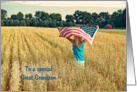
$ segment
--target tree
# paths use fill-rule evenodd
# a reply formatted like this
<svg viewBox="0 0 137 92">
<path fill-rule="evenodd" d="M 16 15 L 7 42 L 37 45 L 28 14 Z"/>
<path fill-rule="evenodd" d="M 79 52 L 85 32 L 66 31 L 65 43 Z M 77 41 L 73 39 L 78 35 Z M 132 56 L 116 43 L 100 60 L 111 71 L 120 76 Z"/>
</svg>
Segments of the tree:
<svg viewBox="0 0 137 92">
<path fill-rule="evenodd" d="M 111 19 L 108 21 L 110 22 L 115 26 L 113 27 L 120 28 L 121 27 L 126 28 L 126 9 L 122 10 L 124 11 L 120 10 L 113 12 L 112 16 L 111 14 Z"/>
<path fill-rule="evenodd" d="M 26 20 L 26 26 L 31 26 L 31 20 Z"/>
<path fill-rule="evenodd" d="M 44 24 L 44 23 L 41 19 L 39 22 L 39 26 L 43 26 Z"/>
<path fill-rule="evenodd" d="M 92 13 L 91 17 L 92 16 L 93 17 L 93 21 L 94 23 L 97 22 L 98 15 L 96 12 Z"/>
<path fill-rule="evenodd" d="M 63 23 L 64 22 L 60 21 L 60 27 L 63 27 Z"/>
<path fill-rule="evenodd" d="M 44 21 L 49 19 L 49 14 L 43 11 L 36 11 L 35 13 L 35 17 L 38 19 L 40 19 Z"/>
<path fill-rule="evenodd" d="M 51 13 L 49 16 L 52 21 L 53 21 L 57 20 L 55 18 L 55 13 Z"/>
<path fill-rule="evenodd" d="M 80 11 L 79 10 L 75 11 L 74 15 L 73 13 L 74 19 L 76 22 L 76 24 L 82 24 L 93 23 L 94 18 L 92 17 L 94 16 L 90 15 L 92 14 L 86 11 L 82 12 L 84 11 Z"/>
<path fill-rule="evenodd" d="M 13 20 L 9 20 L 9 26 L 14 26 L 14 21 Z"/>
<path fill-rule="evenodd" d="M 32 19 L 32 26 L 37 26 L 39 23 L 36 19 Z"/>
<path fill-rule="evenodd" d="M 80 20 L 82 11 L 76 10 L 74 14 L 73 14 L 75 21 L 76 19 L 76 24 L 80 24 Z"/>
<path fill-rule="evenodd" d="M 42 17 L 41 16 L 41 12 L 40 11 L 36 11 L 35 13 L 35 17 L 38 18 Z"/>
<path fill-rule="evenodd" d="M 117 11 L 119 14 L 123 14 L 123 11 L 121 9 Z"/>
<path fill-rule="evenodd" d="M 58 13 L 54 15 L 54 16 L 57 22 L 58 21 L 62 21 L 62 17 L 61 14 Z"/>
<path fill-rule="evenodd" d="M 43 24 L 44 27 L 48 27 L 49 24 L 48 21 L 44 21 Z"/>
<path fill-rule="evenodd" d="M 29 19 L 29 14 L 25 14 L 25 18 L 28 19 Z"/>
<path fill-rule="evenodd" d="M 52 27 L 52 21 L 50 19 L 48 22 L 48 26 L 51 27 Z"/>
<path fill-rule="evenodd" d="M 4 26 L 9 26 L 9 20 L 5 19 L 7 20 L 4 20 Z"/>
<path fill-rule="evenodd" d="M 1 26 L 4 26 L 4 21 L 2 20 L 1 22 Z"/>
<path fill-rule="evenodd" d="M 60 22 L 58 20 L 56 23 L 57 28 L 58 27 L 60 26 Z"/>
<path fill-rule="evenodd" d="M 109 18 L 109 13 L 107 12 L 101 12 L 100 14 L 99 12 L 100 21 L 101 19 L 104 23 L 104 21 L 108 21 L 110 17 Z"/>
<path fill-rule="evenodd" d="M 56 22 L 54 21 L 52 21 L 52 27 L 56 27 Z"/>
<path fill-rule="evenodd" d="M 29 19 L 32 19 L 32 14 L 31 13 L 27 14 L 29 15 Z"/>
<path fill-rule="evenodd" d="M 18 20 L 23 20 L 23 15 L 24 17 L 23 13 L 19 12 L 17 15 Z"/>
<path fill-rule="evenodd" d="M 74 18 L 73 15 L 66 15 L 65 19 L 66 17 L 66 22 L 74 22 Z"/>
<path fill-rule="evenodd" d="M 21 25 L 19 26 L 26 26 L 26 24 L 25 20 L 21 20 L 19 24 Z"/>
<path fill-rule="evenodd" d="M 1 9 L 1 20 L 5 20 L 7 16 L 7 11 L 3 9 Z"/>
<path fill-rule="evenodd" d="M 76 26 L 76 22 L 75 23 L 74 21 L 73 26 Z"/>
<path fill-rule="evenodd" d="M 48 20 L 49 18 L 49 14 L 42 11 L 41 12 L 40 19 L 44 21 L 44 20 Z"/>
<path fill-rule="evenodd" d="M 19 26 L 19 20 L 14 20 L 14 26 Z"/>
<path fill-rule="evenodd" d="M 66 21 L 62 21 L 63 25 L 63 27 L 67 26 L 67 25 Z"/>
<path fill-rule="evenodd" d="M 19 18 L 16 17 L 18 16 L 14 14 L 12 16 L 11 14 L 11 19 L 15 20 Z"/>
<path fill-rule="evenodd" d="M 122 26 L 126 28 L 126 7 L 123 11 L 122 17 L 123 15 L 122 20 L 123 23 L 122 24 L 124 25 Z"/>
<path fill-rule="evenodd" d="M 71 22 L 67 22 L 67 26 L 69 27 L 73 26 L 73 23 Z"/>
<path fill-rule="evenodd" d="M 109 21 L 110 20 L 110 16 L 108 12 L 101 12 L 100 14 L 99 12 L 99 16 L 100 22 L 102 27 L 104 28 L 105 26 Z"/>
<path fill-rule="evenodd" d="M 115 18 L 119 16 L 119 13 L 117 12 L 113 12 L 113 15 L 112 13 L 111 18 Z"/>
</svg>

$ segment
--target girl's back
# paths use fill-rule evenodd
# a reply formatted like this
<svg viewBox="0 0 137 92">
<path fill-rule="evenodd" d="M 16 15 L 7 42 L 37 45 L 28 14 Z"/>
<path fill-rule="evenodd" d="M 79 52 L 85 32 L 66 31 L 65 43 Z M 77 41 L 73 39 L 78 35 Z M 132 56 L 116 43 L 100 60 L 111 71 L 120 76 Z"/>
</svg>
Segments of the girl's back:
<svg viewBox="0 0 137 92">
<path fill-rule="evenodd" d="M 73 40 L 73 46 L 72 51 L 73 49 L 74 59 L 75 57 L 77 61 L 84 61 L 85 60 L 84 57 L 84 48 L 85 40 L 82 41 L 81 46 L 79 46 L 79 47 L 75 45 L 75 40 Z"/>
</svg>

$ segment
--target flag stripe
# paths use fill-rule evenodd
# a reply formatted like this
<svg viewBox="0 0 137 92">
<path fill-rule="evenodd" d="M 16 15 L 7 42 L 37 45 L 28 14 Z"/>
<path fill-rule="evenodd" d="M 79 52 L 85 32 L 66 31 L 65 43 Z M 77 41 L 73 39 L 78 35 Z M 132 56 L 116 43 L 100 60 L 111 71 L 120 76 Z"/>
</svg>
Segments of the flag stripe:
<svg viewBox="0 0 137 92">
<path fill-rule="evenodd" d="M 93 41 L 93 40 L 96 33 L 98 29 L 99 28 L 93 27 L 58 27 L 58 28 L 60 35 L 61 35 L 66 38 L 71 37 L 73 35 L 81 37 L 88 41 L 90 44 L 91 46 Z"/>
<path fill-rule="evenodd" d="M 84 33 L 84 34 L 79 31 L 73 30 L 69 31 L 67 31 L 63 34 L 64 38 L 68 33 L 76 33 L 86 37 L 86 38 L 91 40 L 91 38 L 88 34 Z"/>
<path fill-rule="evenodd" d="M 69 35 L 64 37 L 66 38 L 69 37 L 73 35 L 81 37 L 85 39 L 91 44 L 92 39 L 90 40 L 86 38 L 87 37 L 80 35 L 82 34 L 72 33 L 71 34 L 67 34 Z"/>
<path fill-rule="evenodd" d="M 83 36 L 86 36 L 89 40 L 91 38 L 89 34 L 85 33 L 83 30 L 75 28 L 69 28 L 65 30 L 60 33 L 62 36 L 65 36 L 66 32 L 75 32 L 76 31 L 81 33 L 82 34 L 86 34 Z"/>
</svg>

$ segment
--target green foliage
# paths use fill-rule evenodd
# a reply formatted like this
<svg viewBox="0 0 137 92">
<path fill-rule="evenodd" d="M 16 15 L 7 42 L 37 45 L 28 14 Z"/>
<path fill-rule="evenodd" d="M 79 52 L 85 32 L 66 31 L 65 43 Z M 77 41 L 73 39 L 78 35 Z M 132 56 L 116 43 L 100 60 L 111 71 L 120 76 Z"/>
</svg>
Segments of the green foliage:
<svg viewBox="0 0 137 92">
<path fill-rule="evenodd" d="M 56 22 L 54 21 L 52 21 L 52 27 L 56 27 Z"/>
<path fill-rule="evenodd" d="M 63 27 L 63 22 L 61 21 L 60 23 L 60 27 Z"/>
<path fill-rule="evenodd" d="M 14 26 L 14 21 L 13 20 L 9 20 L 9 26 Z"/>
<path fill-rule="evenodd" d="M 43 24 L 44 27 L 48 27 L 49 23 L 48 21 L 44 21 Z"/>
<path fill-rule="evenodd" d="M 105 28 L 105 25 L 110 24 L 114 27 L 112 28 L 126 28 L 126 7 L 124 10 L 120 10 L 116 11 L 110 15 L 108 12 L 100 12 L 98 15 L 96 12 L 90 13 L 86 11 L 82 11 L 76 10 L 73 15 L 66 15 L 66 21 L 62 21 L 62 17 L 61 14 L 57 13 L 53 13 L 49 14 L 43 11 L 36 11 L 34 16 L 36 16 L 33 18 L 31 13 L 25 14 L 25 20 L 23 19 L 23 15 L 24 16 L 22 12 L 18 12 L 17 14 L 12 14 L 10 18 L 6 18 L 7 14 L 7 11 L 2 9 L 1 10 L 1 19 L 5 21 L 1 22 L 3 26 L 33 26 L 50 27 L 59 27 L 76 26 L 76 24 L 85 24 L 94 25 L 94 22 L 97 26 L 98 24 L 100 28 Z"/>
<path fill-rule="evenodd" d="M 7 11 L 3 9 L 1 9 L 1 20 L 5 20 L 7 15 Z"/>
<path fill-rule="evenodd" d="M 14 26 L 19 26 L 19 22 L 20 24 L 19 20 L 14 20 Z"/>
<path fill-rule="evenodd" d="M 4 26 L 9 26 L 9 20 L 4 20 Z"/>
<path fill-rule="evenodd" d="M 15 20 L 18 19 L 17 15 L 13 14 L 12 16 L 11 14 L 11 19 Z"/>
<path fill-rule="evenodd" d="M 19 12 L 17 15 L 18 20 L 23 20 L 23 16 L 24 16 L 22 12 Z"/>
<path fill-rule="evenodd" d="M 73 15 L 66 15 L 65 19 L 66 17 L 66 22 L 74 22 L 74 18 Z"/>
<path fill-rule="evenodd" d="M 52 27 L 52 21 L 49 21 L 49 22 L 48 26 L 51 27 Z"/>
<path fill-rule="evenodd" d="M 34 19 L 32 22 L 33 27 L 34 26 L 37 26 L 39 22 L 38 21 Z"/>
<path fill-rule="evenodd" d="M 4 26 L 4 21 L 2 20 L 1 22 L 1 26 Z"/>
<path fill-rule="evenodd" d="M 20 26 L 26 26 L 26 24 L 25 20 L 21 20 L 20 22 Z"/>
<path fill-rule="evenodd" d="M 26 20 L 26 26 L 31 26 L 32 22 L 31 24 L 31 20 Z"/>
<path fill-rule="evenodd" d="M 36 11 L 35 13 L 35 17 L 40 19 L 44 21 L 44 20 L 48 20 L 49 18 L 49 14 L 43 11 Z"/>
<path fill-rule="evenodd" d="M 74 21 L 73 26 L 76 26 L 76 23 Z"/>
<path fill-rule="evenodd" d="M 71 22 L 67 22 L 67 26 L 71 27 L 72 25 L 73 27 L 73 23 Z"/>
</svg>

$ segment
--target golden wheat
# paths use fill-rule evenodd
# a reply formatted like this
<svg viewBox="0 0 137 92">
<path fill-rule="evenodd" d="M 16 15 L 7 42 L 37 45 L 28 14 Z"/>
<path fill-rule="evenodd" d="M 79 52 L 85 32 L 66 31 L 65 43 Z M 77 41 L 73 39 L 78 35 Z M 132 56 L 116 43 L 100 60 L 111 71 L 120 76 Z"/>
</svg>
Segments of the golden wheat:
<svg viewBox="0 0 137 92">
<path fill-rule="evenodd" d="M 2 27 L 1 30 L 1 62 L 1 87 L 3 91 L 126 91 L 126 36 L 124 35 L 102 32 L 105 30 L 99 30 L 96 35 L 93 42 L 92 46 L 88 43 L 85 44 L 84 51 L 85 61 L 85 65 L 84 69 L 77 66 L 75 62 L 73 61 L 73 57 L 72 44 L 64 38 L 60 38 L 57 28 L 22 27 Z M 52 71 L 46 71 L 42 72 L 34 71 L 26 71 L 26 66 L 32 69 L 34 68 L 36 69 L 40 67 L 44 68 L 52 66 Z M 35 77 L 36 73 L 39 77 L 42 76 L 47 76 L 47 74 L 51 76 L 55 76 L 57 78 L 53 80 L 36 80 Z M 19 77 L 23 74 L 25 76 L 33 76 L 33 80 L 24 80 Z"/>
</svg>

